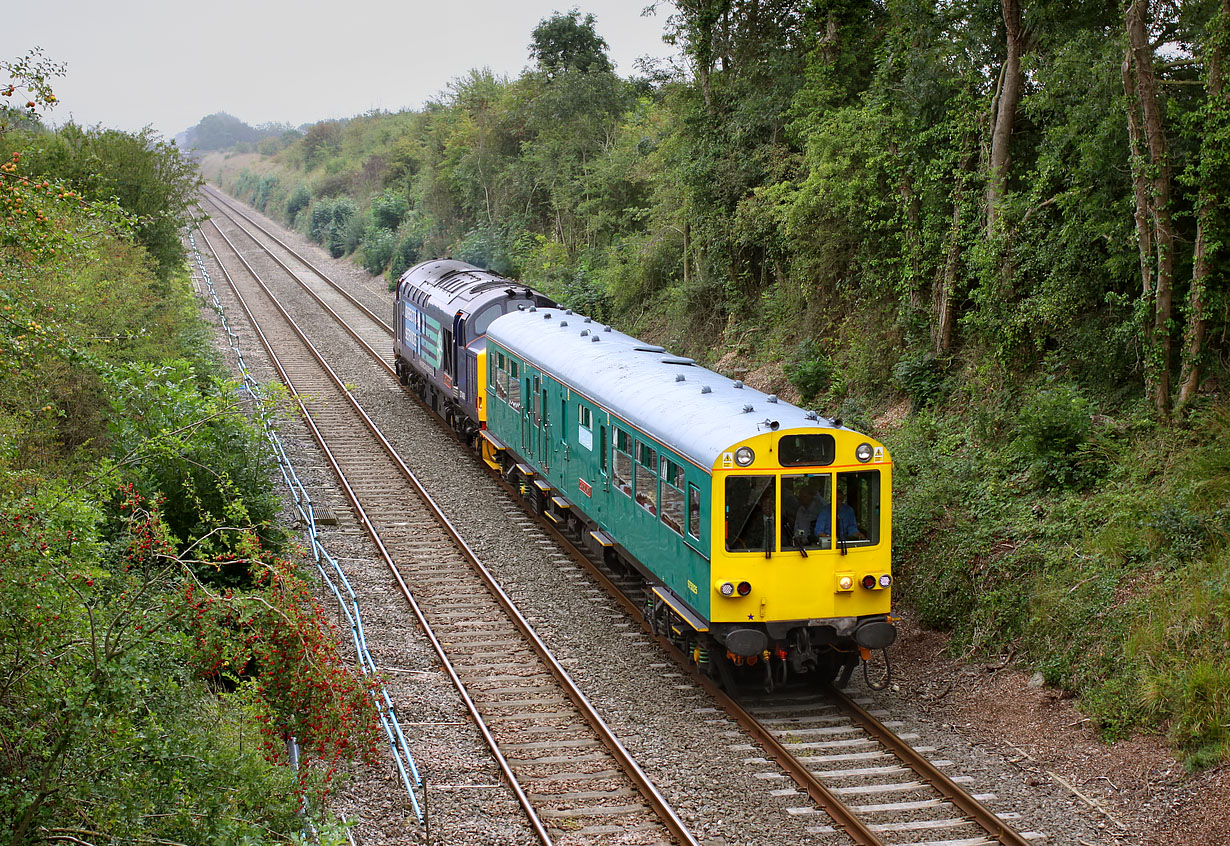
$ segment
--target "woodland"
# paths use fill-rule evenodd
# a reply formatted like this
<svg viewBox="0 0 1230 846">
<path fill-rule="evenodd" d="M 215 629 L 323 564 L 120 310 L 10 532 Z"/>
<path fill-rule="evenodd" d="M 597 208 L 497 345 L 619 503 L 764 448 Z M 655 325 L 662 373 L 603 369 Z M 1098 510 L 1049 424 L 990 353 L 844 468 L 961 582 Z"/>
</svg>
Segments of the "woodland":
<svg viewBox="0 0 1230 846">
<path fill-rule="evenodd" d="M 1139 731 L 1164 733 L 1193 768 L 1230 758 L 1230 408 L 1224 395 L 1230 304 L 1224 251 L 1230 212 L 1230 104 L 1224 82 L 1230 6 L 1225 0 L 1031 2 L 1027 0 L 679 0 L 654 6 L 678 62 L 645 61 L 626 77 L 614 72 L 598 21 L 578 10 L 554 14 L 528 34 L 527 66 L 515 79 L 473 68 L 420 109 L 267 130 L 229 143 L 215 120 L 199 153 L 204 177 L 390 281 L 416 261 L 447 255 L 523 279 L 571 306 L 882 438 L 894 457 L 896 601 L 923 625 L 949 631 L 956 656 L 1007 655 L 1074 696 L 1109 741 Z"/>
</svg>

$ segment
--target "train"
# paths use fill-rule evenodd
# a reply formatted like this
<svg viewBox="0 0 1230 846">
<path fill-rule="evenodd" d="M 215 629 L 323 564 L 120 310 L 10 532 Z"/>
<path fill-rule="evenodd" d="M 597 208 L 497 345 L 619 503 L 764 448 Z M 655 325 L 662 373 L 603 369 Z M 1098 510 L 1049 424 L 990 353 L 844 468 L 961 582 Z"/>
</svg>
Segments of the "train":
<svg viewBox="0 0 1230 846">
<path fill-rule="evenodd" d="M 729 690 L 757 684 L 770 691 L 792 681 L 847 684 L 854 668 L 887 649 L 897 638 L 891 606 L 891 457 L 882 443 L 810 410 L 798 407 L 566 308 L 532 288 L 466 262 L 440 258 L 406 270 L 396 284 L 393 349 L 397 376 L 524 496 L 530 506 L 616 569 L 640 579 L 647 618 L 655 632 L 669 637 L 704 671 Z"/>
</svg>

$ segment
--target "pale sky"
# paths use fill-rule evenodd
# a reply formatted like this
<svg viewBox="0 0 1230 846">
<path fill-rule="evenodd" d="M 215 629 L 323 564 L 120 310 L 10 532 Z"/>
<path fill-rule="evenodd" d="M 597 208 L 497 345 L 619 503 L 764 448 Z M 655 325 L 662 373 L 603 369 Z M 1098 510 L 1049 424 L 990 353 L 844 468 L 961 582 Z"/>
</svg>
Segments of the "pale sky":
<svg viewBox="0 0 1230 846">
<path fill-rule="evenodd" d="M 639 56 L 667 58 L 676 52 L 661 40 L 672 6 L 665 1 L 650 17 L 640 14 L 651 0 L 410 0 L 398 3 L 373 0 L 218 0 L 189 4 L 167 0 L 29 0 L 9 4 L 0 31 L 0 60 L 13 61 L 40 45 L 48 59 L 67 63 L 67 74 L 53 85 L 60 105 L 45 116 L 57 125 L 71 119 L 80 124 L 135 131 L 149 125 L 169 139 L 213 112 L 226 111 L 253 125 L 269 122 L 303 123 L 382 110 L 416 109 L 470 69 L 485 67 L 514 79 L 529 64 L 528 47 L 533 27 L 556 11 L 592 13 L 619 76 L 632 76 Z"/>
</svg>

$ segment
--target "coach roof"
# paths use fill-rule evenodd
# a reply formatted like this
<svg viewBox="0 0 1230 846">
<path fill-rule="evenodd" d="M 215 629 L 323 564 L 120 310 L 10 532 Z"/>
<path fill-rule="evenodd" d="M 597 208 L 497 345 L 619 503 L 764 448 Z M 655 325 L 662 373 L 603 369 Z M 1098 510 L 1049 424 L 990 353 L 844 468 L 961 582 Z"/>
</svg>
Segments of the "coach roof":
<svg viewBox="0 0 1230 846">
<path fill-rule="evenodd" d="M 663 347 L 648 344 L 583 316 L 555 308 L 515 311 L 494 320 L 488 329 L 489 338 L 707 470 L 734 445 L 767 431 L 831 430 L 835 427 L 823 418 L 702 367 L 688 359 L 670 355 Z"/>
</svg>

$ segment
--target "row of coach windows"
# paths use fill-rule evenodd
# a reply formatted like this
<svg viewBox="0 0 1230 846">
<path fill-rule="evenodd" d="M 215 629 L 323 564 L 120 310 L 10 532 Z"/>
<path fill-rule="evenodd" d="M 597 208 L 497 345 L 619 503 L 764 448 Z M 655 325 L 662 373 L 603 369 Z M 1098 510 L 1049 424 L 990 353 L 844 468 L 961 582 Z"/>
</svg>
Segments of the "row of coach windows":
<svg viewBox="0 0 1230 846">
<path fill-rule="evenodd" d="M 875 470 L 835 474 L 801 474 L 780 476 L 780 491 L 777 477 L 772 475 L 740 475 L 727 477 L 725 490 L 726 510 L 726 550 L 735 552 L 750 551 L 760 552 L 797 549 L 830 549 L 836 547 L 877 545 L 880 541 L 880 472 Z"/>
<path fill-rule="evenodd" d="M 685 482 L 684 468 L 665 455 L 659 457 L 656 449 L 648 444 L 634 439 L 624 430 L 614 427 L 612 441 L 612 480 L 616 489 L 635 500 L 646 512 L 659 517 L 665 526 L 680 536 L 685 532 L 694 539 L 700 538 L 700 495 L 698 486 Z"/>
</svg>

